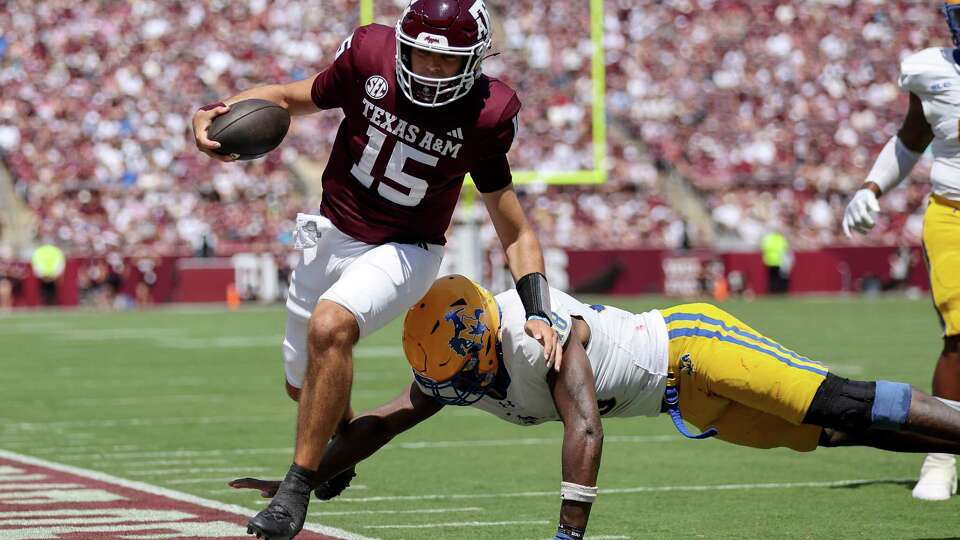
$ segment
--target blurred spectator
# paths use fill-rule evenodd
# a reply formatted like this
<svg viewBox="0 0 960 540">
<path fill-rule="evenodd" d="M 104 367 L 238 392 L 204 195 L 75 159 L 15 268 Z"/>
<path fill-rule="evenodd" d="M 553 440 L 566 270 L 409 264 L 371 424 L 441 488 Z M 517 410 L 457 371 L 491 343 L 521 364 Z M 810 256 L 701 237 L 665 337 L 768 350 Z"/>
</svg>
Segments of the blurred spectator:
<svg viewBox="0 0 960 540">
<path fill-rule="evenodd" d="M 19 295 L 22 288 L 22 284 L 27 275 L 24 266 L 13 259 L 12 253 L 7 250 L 0 247 L 0 311 L 12 309 L 14 303 L 14 299 Z"/>
<path fill-rule="evenodd" d="M 95 307 L 103 309 L 109 306 L 106 296 L 107 264 L 101 259 L 92 259 L 79 269 L 77 276 L 77 285 L 81 304 Z"/>
<path fill-rule="evenodd" d="M 891 254 L 889 261 L 889 280 L 883 284 L 882 288 L 884 291 L 897 290 L 904 288 L 910 279 L 910 275 L 915 259 L 913 251 L 910 246 L 903 245 L 899 247 L 895 253 Z"/>
<path fill-rule="evenodd" d="M 149 257 L 140 257 L 135 260 L 134 265 L 139 278 L 136 282 L 135 289 L 135 297 L 136 305 L 141 307 L 153 304 L 154 300 L 152 292 L 157 280 L 156 267 L 157 261 Z"/>
<path fill-rule="evenodd" d="M 789 275 L 792 264 L 792 256 L 789 242 L 784 234 L 777 230 L 773 230 L 764 235 L 761 241 L 761 247 L 763 263 L 768 272 L 768 293 L 773 294 L 785 294 L 789 289 Z"/>
</svg>

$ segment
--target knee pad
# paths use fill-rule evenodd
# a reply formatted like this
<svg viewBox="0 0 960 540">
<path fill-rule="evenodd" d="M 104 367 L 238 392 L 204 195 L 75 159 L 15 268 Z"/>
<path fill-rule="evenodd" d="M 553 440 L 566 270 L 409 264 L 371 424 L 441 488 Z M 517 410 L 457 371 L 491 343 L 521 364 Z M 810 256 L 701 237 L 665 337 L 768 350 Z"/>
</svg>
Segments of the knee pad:
<svg viewBox="0 0 960 540">
<path fill-rule="evenodd" d="M 828 373 L 825 379 L 815 394 L 803 422 L 846 432 L 859 432 L 871 428 L 872 418 L 871 411 L 875 400 L 876 390 L 876 383 L 852 380 L 833 375 Z"/>
<path fill-rule="evenodd" d="M 885 381 L 872 382 L 851 380 L 828 374 L 826 378 L 817 391 L 803 422 L 850 433 L 856 433 L 871 428 L 894 430 L 899 429 L 906 421 L 912 394 L 912 388 L 908 384 Z"/>
</svg>

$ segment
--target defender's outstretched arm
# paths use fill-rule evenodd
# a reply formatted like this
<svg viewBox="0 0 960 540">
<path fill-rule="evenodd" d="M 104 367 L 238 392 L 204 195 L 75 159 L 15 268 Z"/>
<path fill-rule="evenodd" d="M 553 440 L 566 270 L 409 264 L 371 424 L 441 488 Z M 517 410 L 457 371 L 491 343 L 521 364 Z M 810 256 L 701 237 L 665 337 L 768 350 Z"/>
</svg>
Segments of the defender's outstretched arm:
<svg viewBox="0 0 960 540">
<path fill-rule="evenodd" d="M 325 451 L 315 477 L 321 481 L 326 481 L 372 455 L 399 434 L 413 427 L 438 412 L 444 406 L 424 394 L 412 382 L 408 389 L 389 402 L 377 408 L 355 417 L 341 429 Z M 239 489 L 258 489 L 264 497 L 272 497 L 280 485 L 279 481 L 258 479 L 246 477 L 229 482 L 230 486 Z"/>
<path fill-rule="evenodd" d="M 414 382 L 408 389 L 393 400 L 377 408 L 353 418 L 336 436 L 327 447 L 318 470 L 318 475 L 323 478 L 329 478 L 372 455 L 399 434 L 412 428 L 437 413 L 444 406 L 421 392 Z"/>
<path fill-rule="evenodd" d="M 556 538 L 564 540 L 582 538 L 587 524 L 592 503 L 596 496 L 596 487 L 602 449 L 603 429 L 597 403 L 593 370 L 582 344 L 588 331 L 585 321 L 573 318 L 574 329 L 564 349 L 562 367 L 559 372 L 549 371 L 547 378 L 556 407 L 564 424 L 564 435 L 562 455 L 562 475 L 561 494 L 563 498 L 560 514 L 560 522 Z"/>
</svg>

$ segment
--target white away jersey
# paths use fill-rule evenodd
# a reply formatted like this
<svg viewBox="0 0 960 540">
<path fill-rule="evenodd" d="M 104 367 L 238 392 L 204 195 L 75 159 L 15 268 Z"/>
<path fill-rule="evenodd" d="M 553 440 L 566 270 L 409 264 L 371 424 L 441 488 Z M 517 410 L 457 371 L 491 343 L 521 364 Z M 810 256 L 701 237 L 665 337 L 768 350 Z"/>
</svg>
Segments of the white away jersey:
<svg viewBox="0 0 960 540">
<path fill-rule="evenodd" d="M 665 322 L 658 311 L 636 314 L 606 306 L 588 306 L 560 291 L 550 288 L 553 325 L 564 343 L 569 339 L 573 315 L 582 318 L 590 327 L 591 337 L 586 351 L 594 372 L 599 410 L 604 417 L 620 416 L 659 415 L 666 378 L 668 358 L 668 340 Z M 504 365 L 509 379 L 504 400 L 486 396 L 472 405 L 513 423 L 530 425 L 559 419 L 546 379 L 548 371 L 541 344 L 524 333 L 525 311 L 516 291 L 511 289 L 494 297 L 501 309 L 501 340 Z"/>
<path fill-rule="evenodd" d="M 960 133 L 960 70 L 952 48 L 928 48 L 908 57 L 902 62 L 899 83 L 901 88 L 918 96 L 922 102 L 924 114 L 934 133 L 932 148 L 934 160 L 930 175 L 934 193 L 948 199 L 960 201 Z"/>
</svg>

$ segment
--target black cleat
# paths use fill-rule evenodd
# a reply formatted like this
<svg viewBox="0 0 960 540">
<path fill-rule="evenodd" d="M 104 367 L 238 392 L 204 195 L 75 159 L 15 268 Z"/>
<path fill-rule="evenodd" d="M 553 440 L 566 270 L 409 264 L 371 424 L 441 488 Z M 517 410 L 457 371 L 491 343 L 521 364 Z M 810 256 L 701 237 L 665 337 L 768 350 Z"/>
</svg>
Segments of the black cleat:
<svg viewBox="0 0 960 540">
<path fill-rule="evenodd" d="M 326 481 L 319 484 L 314 492 L 317 499 L 325 501 L 330 500 L 340 495 L 350 485 L 351 481 L 356 475 L 355 466 L 352 466 Z"/>
<path fill-rule="evenodd" d="M 258 539 L 262 537 L 268 540 L 288 540 L 293 538 L 301 531 L 304 521 L 304 517 L 299 517 L 290 512 L 283 504 L 272 503 L 248 522 L 248 534 L 255 534 Z M 306 503 L 298 514 L 305 517 L 306 509 Z"/>
<path fill-rule="evenodd" d="M 312 472 L 295 464 L 292 465 L 271 503 L 248 522 L 248 534 L 255 534 L 258 538 L 262 537 L 268 540 L 289 540 L 293 538 L 301 531 L 305 521 L 313 481 Z"/>
</svg>

